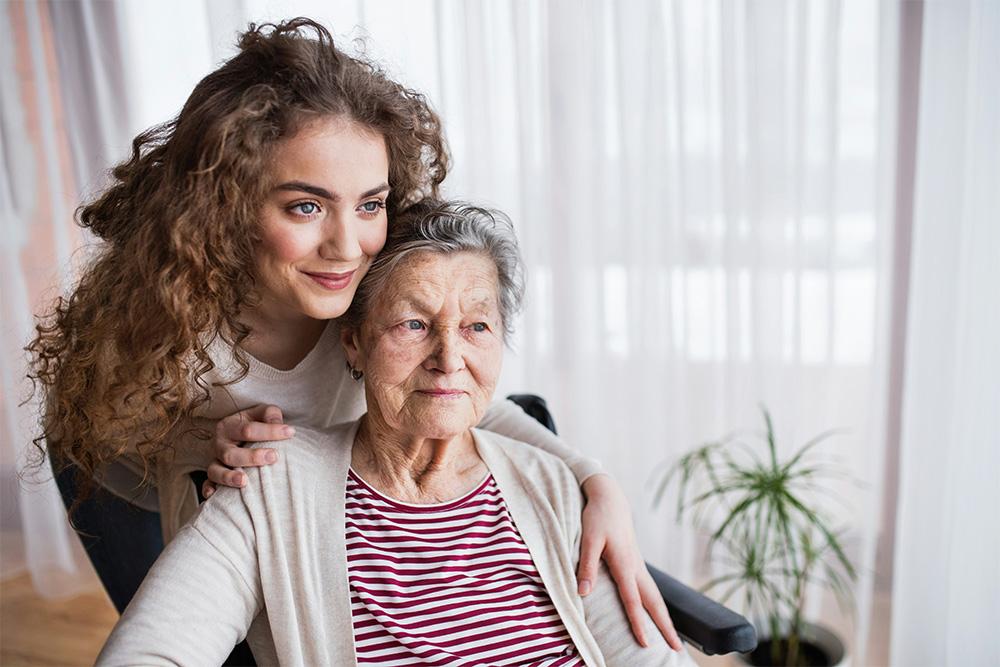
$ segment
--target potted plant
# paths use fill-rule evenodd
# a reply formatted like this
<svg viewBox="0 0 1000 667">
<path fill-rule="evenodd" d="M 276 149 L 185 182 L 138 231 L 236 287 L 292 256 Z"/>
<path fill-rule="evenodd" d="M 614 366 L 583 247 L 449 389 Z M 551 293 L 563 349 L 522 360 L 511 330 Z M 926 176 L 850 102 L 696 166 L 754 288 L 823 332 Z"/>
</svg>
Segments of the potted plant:
<svg viewBox="0 0 1000 667">
<path fill-rule="evenodd" d="M 710 533 L 707 551 L 723 565 L 723 573 L 705 584 L 703 591 L 720 590 L 723 604 L 735 596 L 742 602 L 744 613 L 757 625 L 760 641 L 756 650 L 742 657 L 752 665 L 837 665 L 844 659 L 844 644 L 829 630 L 806 622 L 803 615 L 808 583 L 816 582 L 831 589 L 844 609 L 852 608 L 852 585 L 857 575 L 841 544 L 841 537 L 819 506 L 819 494 L 830 492 L 822 481 L 843 473 L 837 467 L 813 459 L 813 449 L 836 431 L 824 432 L 805 443 L 786 460 L 779 460 L 770 413 L 762 406 L 766 430 L 755 447 L 737 433 L 687 453 L 664 472 L 657 486 L 655 503 L 660 505 L 668 489 L 676 485 L 678 521 L 690 514 L 693 525 Z"/>
</svg>

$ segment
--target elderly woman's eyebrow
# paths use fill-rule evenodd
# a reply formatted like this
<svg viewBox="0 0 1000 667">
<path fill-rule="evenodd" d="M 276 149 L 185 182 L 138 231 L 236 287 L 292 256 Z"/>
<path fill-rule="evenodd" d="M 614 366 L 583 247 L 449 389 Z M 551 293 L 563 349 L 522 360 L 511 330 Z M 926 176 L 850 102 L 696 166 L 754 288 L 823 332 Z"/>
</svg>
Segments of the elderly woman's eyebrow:
<svg viewBox="0 0 1000 667">
<path fill-rule="evenodd" d="M 423 313 L 430 313 L 433 309 L 428 301 L 424 301 L 418 297 L 405 296 L 396 298 L 393 302 L 391 310 L 394 312 L 413 310 Z"/>
<path fill-rule="evenodd" d="M 289 191 L 302 192 L 306 193 L 335 202 L 340 201 L 341 197 L 340 195 L 320 186 L 311 184 L 301 181 L 290 181 L 278 185 L 273 189 L 281 191 Z M 362 199 L 389 191 L 390 187 L 388 183 L 383 183 L 362 193 L 358 199 Z"/>
<path fill-rule="evenodd" d="M 437 305 L 431 301 L 426 301 L 415 295 L 401 296 L 393 300 L 392 307 L 392 312 L 397 313 L 404 312 L 409 310 L 416 311 L 422 314 L 429 314 L 437 311 Z M 482 296 L 472 299 L 463 299 L 463 304 L 466 311 L 475 313 L 488 314 L 494 310 L 497 302 L 493 295 L 483 294 Z"/>
<path fill-rule="evenodd" d="M 482 295 L 481 297 L 472 299 L 466 301 L 466 309 L 472 312 L 483 313 L 489 313 L 496 309 L 497 301 L 492 295 Z"/>
</svg>

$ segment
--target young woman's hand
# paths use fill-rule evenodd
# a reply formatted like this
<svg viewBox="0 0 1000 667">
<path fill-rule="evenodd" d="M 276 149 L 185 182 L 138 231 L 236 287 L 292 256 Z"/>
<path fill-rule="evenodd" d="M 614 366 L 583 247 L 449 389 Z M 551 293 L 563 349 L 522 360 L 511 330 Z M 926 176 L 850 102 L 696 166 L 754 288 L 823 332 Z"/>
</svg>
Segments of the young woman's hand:
<svg viewBox="0 0 1000 667">
<path fill-rule="evenodd" d="M 246 475 L 239 469 L 244 467 L 269 465 L 276 462 L 278 454 L 275 449 L 246 449 L 240 445 L 249 442 L 279 441 L 292 437 L 295 428 L 284 424 L 281 410 L 277 406 L 261 404 L 230 415 L 217 422 L 213 447 L 215 458 L 207 467 L 208 479 L 203 483 L 202 494 L 206 499 L 216 490 L 216 486 L 243 487 L 246 483 Z"/>
<path fill-rule="evenodd" d="M 578 590 L 581 595 L 587 595 L 592 590 L 601 559 L 605 561 L 612 577 L 615 581 L 634 635 L 642 646 L 649 645 L 643 629 L 643 615 L 647 612 L 671 648 L 678 652 L 682 645 L 661 595 L 646 567 L 637 543 L 627 498 L 611 476 L 598 473 L 588 478 L 582 486 L 587 499 L 582 518 L 582 543 L 578 574 Z"/>
</svg>

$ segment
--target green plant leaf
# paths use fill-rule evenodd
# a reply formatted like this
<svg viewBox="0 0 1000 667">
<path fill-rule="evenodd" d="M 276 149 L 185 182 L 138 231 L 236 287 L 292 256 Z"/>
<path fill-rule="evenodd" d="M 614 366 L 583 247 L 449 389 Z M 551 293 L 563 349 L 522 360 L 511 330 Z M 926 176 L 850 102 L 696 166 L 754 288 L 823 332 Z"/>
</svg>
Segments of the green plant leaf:
<svg viewBox="0 0 1000 667">
<path fill-rule="evenodd" d="M 744 601 L 746 613 L 759 622 L 796 629 L 801 626 L 804 601 L 809 581 L 831 588 L 840 603 L 851 600 L 851 585 L 857 575 L 841 546 L 840 537 L 819 507 L 811 502 L 818 496 L 828 497 L 839 503 L 843 501 L 823 480 L 852 478 L 833 463 L 819 462 L 811 455 L 817 446 L 843 429 L 826 430 L 803 444 L 786 461 L 779 460 L 773 421 L 765 406 L 760 406 L 766 429 L 758 440 L 765 445 L 767 456 L 762 457 L 736 432 L 701 446 L 680 458 L 661 478 L 656 488 L 655 505 L 661 504 L 670 488 L 677 488 L 677 520 L 686 519 L 707 532 L 706 556 L 724 564 L 727 569 L 707 583 L 705 589 L 723 589 L 725 600 L 738 594 Z"/>
<path fill-rule="evenodd" d="M 841 547 L 839 541 L 833 533 L 817 515 L 803 504 L 789 494 L 787 494 L 789 501 L 818 529 L 823 533 L 829 545 L 834 551 L 837 557 L 844 569 L 853 580 L 857 577 L 853 566 Z"/>
<path fill-rule="evenodd" d="M 783 465 L 783 469 L 788 470 L 795 466 L 801 460 L 805 454 L 813 448 L 834 435 L 843 434 L 847 433 L 846 429 L 829 429 L 812 438 L 801 446 L 789 461 Z"/>
<path fill-rule="evenodd" d="M 772 421 L 768 410 L 762 404 L 760 406 L 766 425 L 766 438 L 770 454 L 772 469 L 777 470 L 778 468 L 775 438 Z"/>
<path fill-rule="evenodd" d="M 726 531 L 727 527 L 731 524 L 757 500 L 761 496 L 758 494 L 747 496 L 736 504 L 736 506 L 718 529 L 713 533 L 712 538 L 714 540 L 718 539 Z"/>
</svg>

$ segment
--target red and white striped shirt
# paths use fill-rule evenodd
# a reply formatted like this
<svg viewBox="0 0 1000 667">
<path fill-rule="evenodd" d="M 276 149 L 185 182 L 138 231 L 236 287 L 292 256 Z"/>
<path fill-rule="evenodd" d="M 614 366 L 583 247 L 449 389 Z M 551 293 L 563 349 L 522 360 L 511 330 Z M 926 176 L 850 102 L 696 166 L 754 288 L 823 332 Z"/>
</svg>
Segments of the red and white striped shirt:
<svg viewBox="0 0 1000 667">
<path fill-rule="evenodd" d="M 393 500 L 377 492 L 351 470 L 348 474 L 346 497 L 346 546 L 356 654 L 360 665 L 522 665 L 534 667 L 560 667 L 583 665 L 511 517 L 492 474 L 460 499 L 438 504 L 416 505 Z"/>
</svg>

